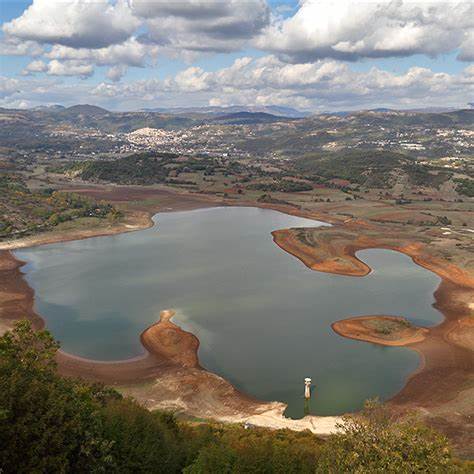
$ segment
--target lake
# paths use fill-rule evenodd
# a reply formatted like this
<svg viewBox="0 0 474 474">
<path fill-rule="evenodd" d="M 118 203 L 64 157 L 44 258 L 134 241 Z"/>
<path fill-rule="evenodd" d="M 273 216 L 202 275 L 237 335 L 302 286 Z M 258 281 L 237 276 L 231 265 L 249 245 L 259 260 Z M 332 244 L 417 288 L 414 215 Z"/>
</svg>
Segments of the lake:
<svg viewBox="0 0 474 474">
<path fill-rule="evenodd" d="M 28 262 L 23 270 L 36 295 L 36 309 L 45 318 L 48 328 L 61 343 L 63 349 L 75 355 L 102 360 L 124 359 L 144 353 L 138 337 L 141 332 L 158 319 L 160 310 L 171 308 L 176 310 L 175 323 L 195 334 L 201 342 L 199 356 L 202 365 L 230 381 L 239 389 L 262 400 L 278 400 L 288 404 L 287 416 L 300 417 L 304 414 L 303 377 L 312 377 L 315 386 L 309 412 L 320 415 L 338 414 L 359 409 L 367 398 L 377 396 L 385 400 L 401 389 L 407 376 L 415 370 L 419 362 L 418 354 L 405 348 L 384 347 L 343 338 L 333 332 L 329 324 L 337 320 L 356 315 L 381 314 L 405 316 L 414 323 L 429 326 L 439 322 L 443 316 L 432 307 L 434 291 L 440 280 L 436 275 L 416 265 L 406 255 L 386 250 L 368 250 L 357 253 L 374 271 L 362 278 L 333 275 L 312 271 L 272 242 L 271 230 L 293 227 L 313 227 L 325 224 L 269 210 L 247 207 L 222 207 L 198 210 L 157 214 L 154 218 L 156 226 L 143 231 L 42 246 L 16 251 L 17 257 Z"/>
</svg>

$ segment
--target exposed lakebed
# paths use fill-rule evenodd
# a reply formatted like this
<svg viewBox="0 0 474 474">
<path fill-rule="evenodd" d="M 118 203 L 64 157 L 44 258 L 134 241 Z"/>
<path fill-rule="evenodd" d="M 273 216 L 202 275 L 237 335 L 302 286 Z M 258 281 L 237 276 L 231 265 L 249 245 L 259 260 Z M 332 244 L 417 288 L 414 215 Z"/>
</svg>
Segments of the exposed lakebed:
<svg viewBox="0 0 474 474">
<path fill-rule="evenodd" d="M 314 272 L 275 245 L 270 231 L 291 227 L 314 227 L 322 223 L 269 210 L 227 207 L 159 214 L 155 216 L 156 225 L 149 229 L 132 233 L 42 246 L 14 252 L 19 258 L 29 263 L 23 268 L 29 283 L 35 290 L 36 308 L 66 352 L 93 359 L 108 360 L 126 359 L 143 353 L 138 334 L 158 319 L 159 311 L 169 308 L 176 309 L 175 323 L 195 334 L 201 342 L 199 357 L 203 366 L 232 382 L 239 389 L 262 400 L 279 400 L 288 404 L 287 416 L 298 417 L 304 415 L 303 378 L 309 375 L 315 384 L 310 411 L 318 415 L 336 414 L 359 409 L 365 399 L 376 396 L 386 399 L 401 389 L 407 376 L 416 369 L 419 359 L 417 354 L 405 348 L 382 347 L 340 337 L 331 330 L 331 323 L 345 317 L 370 314 L 401 315 L 419 325 L 433 325 L 443 318 L 432 306 L 433 292 L 440 281 L 436 275 L 416 265 L 406 255 L 386 250 L 368 250 L 357 253 L 374 271 L 366 277 L 360 278 Z"/>
</svg>

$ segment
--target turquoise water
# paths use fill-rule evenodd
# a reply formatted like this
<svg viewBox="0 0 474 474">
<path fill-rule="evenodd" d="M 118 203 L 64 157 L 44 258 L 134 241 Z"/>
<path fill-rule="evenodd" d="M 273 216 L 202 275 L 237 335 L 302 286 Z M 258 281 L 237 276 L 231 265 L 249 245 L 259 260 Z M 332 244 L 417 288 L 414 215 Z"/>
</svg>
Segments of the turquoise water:
<svg viewBox="0 0 474 474">
<path fill-rule="evenodd" d="M 432 306 L 434 291 L 440 280 L 437 276 L 416 265 L 405 255 L 385 250 L 368 250 L 357 253 L 374 271 L 366 277 L 358 278 L 325 274 L 309 270 L 300 261 L 283 251 L 273 243 L 270 231 L 281 228 L 318 226 L 322 223 L 269 210 L 225 207 L 191 211 L 157 214 L 153 228 L 138 232 L 49 245 L 16 251 L 18 257 L 29 262 L 24 268 L 28 282 L 35 289 L 37 310 L 46 319 L 48 327 L 66 351 L 80 356 L 104 360 L 124 359 L 143 353 L 138 334 L 158 318 L 160 310 L 172 308 L 178 311 L 174 322 L 197 335 L 201 343 L 199 354 L 202 365 L 232 382 L 240 389 L 262 400 L 278 400 L 288 403 L 287 415 L 294 417 L 303 416 L 303 378 L 309 376 L 315 384 L 310 411 L 315 414 L 336 414 L 358 409 L 368 397 L 379 396 L 384 399 L 393 395 L 403 386 L 405 378 L 418 366 L 418 355 L 405 348 L 387 348 L 343 338 L 332 332 L 330 325 L 333 321 L 355 315 L 376 314 L 402 315 L 418 324 L 433 325 L 443 318 Z"/>
</svg>

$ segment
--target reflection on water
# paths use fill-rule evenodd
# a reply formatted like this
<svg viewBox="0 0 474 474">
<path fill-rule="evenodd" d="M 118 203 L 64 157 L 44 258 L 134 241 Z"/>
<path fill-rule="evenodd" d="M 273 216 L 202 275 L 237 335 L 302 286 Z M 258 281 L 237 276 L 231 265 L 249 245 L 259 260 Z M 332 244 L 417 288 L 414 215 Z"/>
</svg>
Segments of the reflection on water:
<svg viewBox="0 0 474 474">
<path fill-rule="evenodd" d="M 439 281 L 438 277 L 416 265 L 407 256 L 387 250 L 366 250 L 357 254 L 375 270 L 364 279 L 312 272 L 298 260 L 281 250 L 272 241 L 270 231 L 283 228 L 321 225 L 314 221 L 256 208 L 216 208 L 156 215 L 156 227 L 139 232 L 50 245 L 17 251 L 17 257 L 27 261 L 27 279 L 36 291 L 38 311 L 46 318 L 48 327 L 67 351 L 81 356 L 104 360 L 121 359 L 142 354 L 139 335 L 144 328 L 157 320 L 160 309 L 177 308 L 176 322 L 194 333 L 201 341 L 199 356 L 203 366 L 225 377 L 239 388 L 261 399 L 283 401 L 289 404 L 287 415 L 297 417 L 305 413 L 303 378 L 311 376 L 314 384 L 310 412 L 316 414 L 334 414 L 359 409 L 366 398 L 376 396 L 386 398 L 397 392 L 418 363 L 418 355 L 404 348 L 387 348 L 342 338 L 331 331 L 330 323 L 349 316 L 369 314 L 402 315 L 419 324 L 432 325 L 442 318 L 432 307 L 433 292 Z"/>
</svg>

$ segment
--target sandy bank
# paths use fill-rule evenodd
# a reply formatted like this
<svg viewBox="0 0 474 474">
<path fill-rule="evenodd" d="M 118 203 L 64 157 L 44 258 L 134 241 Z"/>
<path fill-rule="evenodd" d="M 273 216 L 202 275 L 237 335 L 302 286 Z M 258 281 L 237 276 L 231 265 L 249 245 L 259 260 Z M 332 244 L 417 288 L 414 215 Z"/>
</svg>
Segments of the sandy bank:
<svg viewBox="0 0 474 474">
<path fill-rule="evenodd" d="M 404 346 L 423 341 L 429 329 L 413 326 L 408 327 L 404 325 L 405 319 L 403 318 L 391 316 L 362 316 L 334 322 L 331 326 L 334 331 L 340 335 L 349 338 L 373 343 L 386 346 Z M 394 329 L 386 333 L 376 327 L 380 323 L 393 323 Z"/>
<path fill-rule="evenodd" d="M 411 257 L 415 263 L 433 272 L 442 278 L 459 286 L 474 290 L 474 275 L 473 275 L 444 259 L 429 255 L 425 246 L 419 243 L 405 242 L 396 242 L 396 237 L 380 235 L 378 238 L 364 235 L 361 223 L 356 221 L 343 225 L 343 233 L 340 226 L 329 228 L 317 228 L 314 240 L 309 241 L 307 236 L 297 229 L 285 229 L 272 232 L 274 242 L 281 248 L 299 259 L 308 267 L 314 270 L 329 273 L 351 276 L 365 276 L 371 271 L 370 267 L 355 256 L 358 251 L 370 249 L 384 249 L 398 251 Z"/>
<path fill-rule="evenodd" d="M 322 272 L 350 276 L 366 276 L 370 271 L 370 267 L 356 257 L 354 252 L 348 247 L 344 247 L 331 239 L 325 239 L 323 235 L 318 242 L 318 247 L 308 244 L 300 240 L 297 231 L 290 232 L 285 229 L 283 230 L 277 230 L 272 232 L 274 242 L 281 248 L 300 260 L 310 269 Z"/>
</svg>

